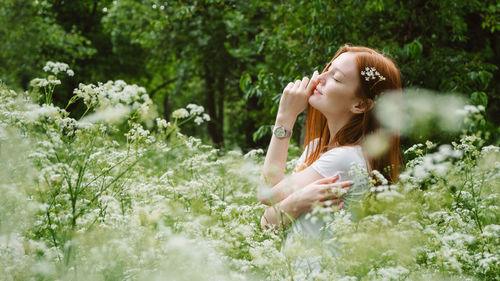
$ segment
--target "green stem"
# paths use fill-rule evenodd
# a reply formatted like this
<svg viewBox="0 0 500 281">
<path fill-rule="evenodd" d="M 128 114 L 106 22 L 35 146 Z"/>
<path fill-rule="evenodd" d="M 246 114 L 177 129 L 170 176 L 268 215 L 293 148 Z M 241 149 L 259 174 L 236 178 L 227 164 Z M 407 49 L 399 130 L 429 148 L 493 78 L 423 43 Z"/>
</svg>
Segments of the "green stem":
<svg viewBox="0 0 500 281">
<path fill-rule="evenodd" d="M 87 109 L 86 110 L 80 118 L 79 120 L 81 120 L 87 113 L 90 109 L 92 107 L 87 107 Z"/>
<path fill-rule="evenodd" d="M 65 109 L 66 111 L 68 107 L 79 99 L 79 97 L 75 95 L 76 96 L 74 96 L 69 100 L 67 105 L 66 105 Z"/>
<path fill-rule="evenodd" d="M 181 122 L 180 122 L 178 126 L 180 126 L 191 120 L 196 116 L 194 115 L 189 116 L 187 119 L 186 119 Z M 176 121 L 175 124 L 177 123 L 177 119 L 174 121 Z"/>
</svg>

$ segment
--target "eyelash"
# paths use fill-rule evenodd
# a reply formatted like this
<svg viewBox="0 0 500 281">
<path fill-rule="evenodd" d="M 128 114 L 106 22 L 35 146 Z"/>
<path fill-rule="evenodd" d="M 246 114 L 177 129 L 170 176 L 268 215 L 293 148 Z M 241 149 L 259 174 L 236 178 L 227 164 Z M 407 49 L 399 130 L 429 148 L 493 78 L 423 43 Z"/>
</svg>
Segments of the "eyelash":
<svg viewBox="0 0 500 281">
<path fill-rule="evenodd" d="M 335 73 L 336 72 L 332 72 L 332 78 L 337 82 L 341 82 L 338 80 L 334 77 Z"/>
</svg>

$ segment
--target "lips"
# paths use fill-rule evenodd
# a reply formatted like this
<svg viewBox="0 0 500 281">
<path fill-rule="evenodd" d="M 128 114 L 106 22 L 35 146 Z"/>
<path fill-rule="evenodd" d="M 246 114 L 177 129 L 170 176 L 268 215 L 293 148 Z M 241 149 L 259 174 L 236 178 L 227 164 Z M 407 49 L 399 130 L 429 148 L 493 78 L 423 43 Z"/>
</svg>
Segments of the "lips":
<svg viewBox="0 0 500 281">
<path fill-rule="evenodd" d="M 317 88 L 315 88 L 313 93 L 316 94 L 323 95 Z"/>
</svg>

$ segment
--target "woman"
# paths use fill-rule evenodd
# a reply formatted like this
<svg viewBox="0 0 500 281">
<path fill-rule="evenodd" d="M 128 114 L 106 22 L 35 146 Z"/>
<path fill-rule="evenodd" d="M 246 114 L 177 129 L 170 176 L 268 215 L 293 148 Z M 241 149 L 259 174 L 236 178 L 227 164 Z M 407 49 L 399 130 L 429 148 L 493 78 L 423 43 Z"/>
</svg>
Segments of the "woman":
<svg viewBox="0 0 500 281">
<path fill-rule="evenodd" d="M 316 70 L 310 80 L 306 77 L 293 83 L 289 83 L 284 90 L 281 99 L 272 137 L 264 164 L 263 180 L 273 187 L 259 191 L 259 200 L 266 205 L 273 205 L 266 210 L 261 220 L 262 228 L 285 228 L 291 221 L 296 219 L 294 232 L 309 232 L 313 235 L 320 225 L 305 221 L 304 214 L 310 211 L 316 204 L 327 205 L 337 205 L 340 209 L 343 205 L 341 195 L 327 191 L 334 187 L 347 190 L 354 183 L 348 169 L 354 164 L 360 165 L 367 170 L 378 170 L 391 181 L 395 181 L 398 175 L 400 158 L 399 137 L 395 135 L 390 138 L 389 150 L 377 158 L 365 156 L 360 145 L 366 136 L 381 129 L 372 111 L 375 98 L 382 93 L 389 90 L 402 90 L 400 72 L 392 60 L 369 48 L 345 45 L 341 47 L 320 75 Z M 297 117 L 307 107 L 307 111 L 305 144 L 307 144 L 299 161 L 303 164 L 289 178 L 284 178 L 284 174 L 290 135 Z"/>
</svg>

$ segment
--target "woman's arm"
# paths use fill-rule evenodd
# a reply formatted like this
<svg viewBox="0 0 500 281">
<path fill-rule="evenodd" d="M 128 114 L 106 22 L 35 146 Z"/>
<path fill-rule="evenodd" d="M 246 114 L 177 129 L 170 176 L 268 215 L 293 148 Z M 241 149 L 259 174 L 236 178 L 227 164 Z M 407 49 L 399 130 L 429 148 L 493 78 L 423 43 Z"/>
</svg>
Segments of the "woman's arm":
<svg viewBox="0 0 500 281">
<path fill-rule="evenodd" d="M 283 179 L 286 166 L 286 161 L 287 155 L 290 139 L 290 137 L 278 138 L 273 134 L 269 145 L 264 164 L 262 176 L 263 181 L 267 184 L 274 186 Z M 287 116 L 282 114 L 277 116 L 275 123 L 275 126 L 281 125 L 287 130 L 291 131 L 293 127 L 297 117 L 291 116 Z"/>
<path fill-rule="evenodd" d="M 264 230 L 270 227 L 279 230 L 280 228 L 285 229 L 289 223 L 299 217 L 304 211 L 301 207 L 296 204 L 295 200 L 296 200 L 292 194 L 285 199 L 279 203 L 267 208 L 261 219 L 261 228 Z"/>
<path fill-rule="evenodd" d="M 339 177 L 334 175 L 334 177 L 322 178 L 293 193 L 282 201 L 266 209 L 266 210 L 261 219 L 261 228 L 264 229 L 271 227 L 275 229 L 286 228 L 290 222 L 299 217 L 302 213 L 311 211 L 315 204 L 319 204 L 323 206 L 330 205 L 338 205 L 341 209 L 342 197 L 347 191 L 349 186 L 353 183 L 352 181 L 336 182 Z M 341 192 L 337 189 L 345 189 Z M 337 188 L 336 192 L 331 190 Z M 328 205 L 325 201 L 329 201 Z"/>
<path fill-rule="evenodd" d="M 271 188 L 267 185 L 259 187 L 258 194 L 258 198 L 260 202 L 266 205 L 270 206 L 279 202 L 285 199 L 291 194 L 296 191 L 317 180 L 324 178 L 322 175 L 317 172 L 311 167 L 308 167 L 303 170 L 299 172 L 291 174 L 290 176 L 287 176 L 278 183 Z"/>
<path fill-rule="evenodd" d="M 281 97 L 275 125 L 281 125 L 286 129 L 291 131 L 298 115 L 307 108 L 308 99 L 318 82 L 318 74 L 316 70 L 309 82 L 309 78 L 305 77 L 301 80 L 297 80 L 295 83 L 290 82 L 285 88 Z M 283 178 L 286 165 L 287 154 L 290 138 L 288 137 L 280 139 L 273 135 L 266 155 L 262 176 L 265 183 L 274 186 L 280 182 Z"/>
</svg>

